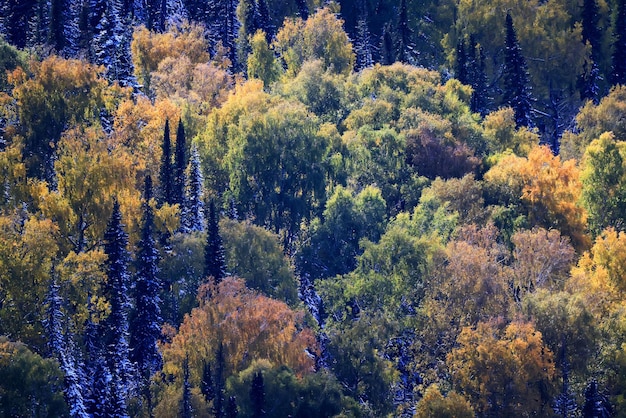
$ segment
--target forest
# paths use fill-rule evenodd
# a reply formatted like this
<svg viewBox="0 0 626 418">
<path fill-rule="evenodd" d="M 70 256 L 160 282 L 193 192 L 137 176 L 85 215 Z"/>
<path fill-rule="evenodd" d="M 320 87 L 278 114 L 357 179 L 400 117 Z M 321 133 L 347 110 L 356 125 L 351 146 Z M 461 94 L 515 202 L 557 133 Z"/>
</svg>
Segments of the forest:
<svg viewBox="0 0 626 418">
<path fill-rule="evenodd" d="M 0 416 L 5 417 L 561 417 L 626 417 L 626 0 L 2 0 L 0 10 Z"/>
</svg>

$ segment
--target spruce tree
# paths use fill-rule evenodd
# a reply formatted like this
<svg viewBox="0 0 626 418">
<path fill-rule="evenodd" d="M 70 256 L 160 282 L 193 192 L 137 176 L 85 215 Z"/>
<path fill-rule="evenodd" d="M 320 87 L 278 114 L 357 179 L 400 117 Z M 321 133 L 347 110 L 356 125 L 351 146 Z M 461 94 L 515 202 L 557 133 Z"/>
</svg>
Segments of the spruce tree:
<svg viewBox="0 0 626 418">
<path fill-rule="evenodd" d="M 252 417 L 257 418 L 263 417 L 265 414 L 264 408 L 265 400 L 265 391 L 263 378 L 262 373 L 259 369 L 254 375 L 251 384 L 250 394 L 250 398 L 252 405 Z"/>
<path fill-rule="evenodd" d="M 107 406 L 107 413 L 115 417 L 127 417 L 126 402 L 131 385 L 132 372 L 129 357 L 128 332 L 128 314 L 130 303 L 128 294 L 129 288 L 129 280 L 128 265 L 130 257 L 127 249 L 128 237 L 125 231 L 119 204 L 116 199 L 113 210 L 104 238 L 104 251 L 107 257 L 105 264 L 107 279 L 103 286 L 104 294 L 110 305 L 110 312 L 104 323 L 104 340 L 106 349 L 105 355 L 111 376 L 111 380 L 109 393 L 110 397 Z"/>
<path fill-rule="evenodd" d="M 209 207 L 207 222 L 207 236 L 204 254 L 205 260 L 205 269 L 204 273 L 205 277 L 212 277 L 218 285 L 225 276 L 226 266 L 224 250 L 219 230 L 219 221 L 214 202 L 211 200 Z"/>
<path fill-rule="evenodd" d="M 199 153 L 195 144 L 192 147 L 189 169 L 186 200 L 187 204 L 184 223 L 188 231 L 203 231 L 205 217 L 204 212 L 203 189 L 203 178 L 200 163 Z"/>
<path fill-rule="evenodd" d="M 518 127 L 524 126 L 528 127 L 532 126 L 532 104 L 531 91 L 529 77 L 526 62 L 523 56 L 519 44 L 511 15 L 507 12 L 506 21 L 506 34 L 503 79 L 503 102 L 514 110 L 516 123 Z"/>
<path fill-rule="evenodd" d="M 0 3 L 0 26 L 8 42 L 12 45 L 18 48 L 23 48 L 27 46 L 27 42 L 30 36 L 30 23 L 34 15 L 38 0 L 6 0 Z"/>
<path fill-rule="evenodd" d="M 307 20 L 309 16 L 309 12 L 308 5 L 306 0 L 296 0 L 296 2 L 298 9 L 298 14 L 300 18 L 304 21 L 306 21 Z"/>
<path fill-rule="evenodd" d="M 356 29 L 356 35 L 354 43 L 354 50 L 356 57 L 355 67 L 357 71 L 370 67 L 374 64 L 372 48 L 371 35 L 368 25 L 368 21 L 367 8 L 365 0 L 359 0 L 359 14 Z"/>
<path fill-rule="evenodd" d="M 148 175 L 145 180 L 144 209 L 143 224 L 141 232 L 141 238 L 138 244 L 138 254 L 136 262 L 137 272 L 134 292 L 135 302 L 135 309 L 131 328 L 130 353 L 132 362 L 136 365 L 139 375 L 140 388 L 145 395 L 149 411 L 152 412 L 152 401 L 150 387 L 150 379 L 154 373 L 160 369 L 162 364 L 162 359 L 157 343 L 161 333 L 161 326 L 163 321 L 161 317 L 161 302 L 160 297 L 161 285 L 158 266 L 159 256 L 154 237 L 154 214 L 150 202 L 152 195 L 152 178 Z"/>
<path fill-rule="evenodd" d="M 257 27 L 265 32 L 268 43 L 272 43 L 271 42 L 275 35 L 275 28 L 272 23 L 269 6 L 266 0 L 257 0 L 258 22 Z"/>
<path fill-rule="evenodd" d="M 64 374 L 64 396 L 70 412 L 70 417 L 75 418 L 86 418 L 89 416 L 85 405 L 83 394 L 83 382 L 81 378 L 81 370 L 76 361 L 73 345 L 68 343 L 63 333 L 63 328 L 64 318 L 62 310 L 62 299 L 59 293 L 59 286 L 53 273 L 50 283 L 49 289 L 46 298 L 46 318 L 44 325 L 49 339 L 48 343 L 52 356 L 58 360 L 60 367 Z"/>
<path fill-rule="evenodd" d="M 612 65 L 611 80 L 613 84 L 626 84 L 626 0 L 617 0 L 613 36 L 613 42 Z"/>
<path fill-rule="evenodd" d="M 182 120 L 180 120 L 177 129 L 175 149 L 174 160 L 174 173 L 173 184 L 172 203 L 180 205 L 181 214 L 185 208 L 185 193 L 186 179 L 187 157 L 185 132 Z"/>
<path fill-rule="evenodd" d="M 594 379 L 589 382 L 584 392 L 585 401 L 582 412 L 584 418 L 610 418 L 612 415 L 612 408 L 606 397 L 599 392 L 597 381 Z"/>
<path fill-rule="evenodd" d="M 600 59 L 601 37 L 601 33 L 599 27 L 599 8 L 596 0 L 583 0 L 582 19 L 582 39 L 583 43 L 589 42 L 592 48 L 591 54 L 592 58 L 596 63 L 599 57 Z"/>
<path fill-rule="evenodd" d="M 201 392 L 203 395 L 207 404 L 214 400 L 216 395 L 215 390 L 211 369 L 210 363 L 205 361 L 203 364 L 203 368 L 201 384 Z"/>
<path fill-rule="evenodd" d="M 236 418 L 238 415 L 238 410 L 236 402 L 236 397 L 234 396 L 230 396 L 228 400 L 226 411 L 226 417 L 229 418 Z"/>
<path fill-rule="evenodd" d="M 191 402 L 191 388 L 189 380 L 189 360 L 187 355 L 183 362 L 183 392 L 181 404 L 181 418 L 193 418 L 193 412 Z"/>
<path fill-rule="evenodd" d="M 485 68 L 485 58 L 483 48 L 477 45 L 472 35 L 470 36 L 469 47 L 469 56 L 470 60 L 469 65 L 469 77 L 471 81 L 470 83 L 473 88 L 472 95 L 470 101 L 470 107 L 472 112 L 479 113 L 484 117 L 489 111 L 489 100 L 486 71 Z"/>
<path fill-rule="evenodd" d="M 462 38 L 458 40 L 456 49 L 455 72 L 455 78 L 464 84 L 471 84 L 468 76 L 468 58 L 465 47 L 465 40 Z"/>
<path fill-rule="evenodd" d="M 172 153 L 171 144 L 169 120 L 166 120 L 164 130 L 164 134 L 161 148 L 162 150 L 161 163 L 159 171 L 159 178 L 160 186 L 159 201 L 162 205 L 163 203 L 172 204 L 173 202 L 173 192 L 174 188 L 173 181 Z"/>
<path fill-rule="evenodd" d="M 220 418 L 224 417 L 225 401 L 225 357 L 223 344 L 220 341 L 215 358 L 215 395 L 213 411 L 215 417 Z"/>
<path fill-rule="evenodd" d="M 395 48 L 397 61 L 409 64 L 414 64 L 416 60 L 416 55 L 417 51 L 413 42 L 413 32 L 409 25 L 408 15 L 407 0 L 401 0 L 398 12 L 398 19 L 396 31 L 396 43 Z"/>
<path fill-rule="evenodd" d="M 393 64 L 396 60 L 395 55 L 393 38 L 391 26 L 388 24 L 386 24 L 383 29 L 381 38 L 380 55 L 380 60 L 383 65 L 389 65 Z"/>
</svg>

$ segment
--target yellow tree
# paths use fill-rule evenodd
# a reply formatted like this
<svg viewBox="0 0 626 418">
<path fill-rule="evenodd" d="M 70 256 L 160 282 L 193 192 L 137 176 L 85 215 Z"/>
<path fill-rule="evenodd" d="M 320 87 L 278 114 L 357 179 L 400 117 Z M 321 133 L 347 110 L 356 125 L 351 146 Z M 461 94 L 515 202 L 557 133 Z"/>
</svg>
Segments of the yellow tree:
<svg viewBox="0 0 626 418">
<path fill-rule="evenodd" d="M 551 417 L 553 413 L 550 404 L 550 393 L 553 388 L 555 369 L 551 351 L 544 345 L 541 334 L 530 323 L 518 321 L 506 325 L 492 321 L 479 323 L 474 327 L 465 327 L 457 339 L 458 347 L 448 354 L 447 363 L 455 389 L 468 398 L 476 411 L 480 414 L 499 416 L 542 416 Z"/>
<path fill-rule="evenodd" d="M 560 157 L 554 155 L 546 145 L 533 147 L 526 158 L 513 155 L 504 156 L 485 175 L 486 187 L 491 187 L 504 205 L 517 205 L 518 212 L 526 217 L 530 225 L 557 229 L 564 235 L 568 235 L 577 249 L 588 247 L 589 239 L 585 234 L 587 218 L 587 213 L 579 204 L 582 188 L 579 170 L 574 160 L 562 161 Z"/>
</svg>

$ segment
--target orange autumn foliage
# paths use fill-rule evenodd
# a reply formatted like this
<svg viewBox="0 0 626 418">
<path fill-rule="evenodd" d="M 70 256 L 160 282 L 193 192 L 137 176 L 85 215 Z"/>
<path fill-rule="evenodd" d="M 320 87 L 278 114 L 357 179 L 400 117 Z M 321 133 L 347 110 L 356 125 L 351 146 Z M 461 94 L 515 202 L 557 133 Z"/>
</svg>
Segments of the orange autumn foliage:
<svg viewBox="0 0 626 418">
<path fill-rule="evenodd" d="M 180 375 L 184 357 L 188 356 L 192 381 L 199 381 L 203 361 L 213 361 L 221 343 L 225 354 L 225 377 L 243 370 L 255 360 L 265 359 L 276 365 L 286 365 L 295 371 L 297 375 L 313 372 L 314 360 L 306 351 L 316 352 L 318 350 L 313 331 L 303 325 L 303 313 L 292 310 L 283 302 L 263 296 L 245 287 L 244 280 L 230 276 L 217 285 L 212 282 L 201 286 L 199 293 L 199 306 L 186 316 L 177 333 L 170 342 L 163 345 L 164 370 L 166 374 Z"/>
</svg>

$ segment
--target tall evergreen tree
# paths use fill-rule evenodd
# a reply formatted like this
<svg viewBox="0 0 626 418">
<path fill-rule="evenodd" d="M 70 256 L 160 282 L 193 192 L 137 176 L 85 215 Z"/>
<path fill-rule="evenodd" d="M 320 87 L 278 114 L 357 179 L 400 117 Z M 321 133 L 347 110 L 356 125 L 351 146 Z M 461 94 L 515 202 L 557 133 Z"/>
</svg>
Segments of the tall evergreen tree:
<svg viewBox="0 0 626 418">
<path fill-rule="evenodd" d="M 119 204 L 116 199 L 113 210 L 104 238 L 104 251 L 107 257 L 105 264 L 107 279 L 103 286 L 104 294 L 110 305 L 110 312 L 104 323 L 104 339 L 106 350 L 105 355 L 111 376 L 109 399 L 107 406 L 107 413 L 115 417 L 124 417 L 128 415 L 126 411 L 126 402 L 131 386 L 131 365 L 129 357 L 128 330 L 129 326 L 128 317 L 130 302 L 128 294 L 129 288 L 129 281 L 128 264 L 130 257 L 127 249 L 128 237 L 125 231 Z"/>
<path fill-rule="evenodd" d="M 236 397 L 234 396 L 230 396 L 228 400 L 226 411 L 226 417 L 229 418 L 236 418 L 238 415 L 238 410 L 236 402 Z"/>
<path fill-rule="evenodd" d="M 239 29 L 239 21 L 237 17 L 237 0 L 212 0 L 208 5 L 205 16 L 207 26 L 213 35 L 214 45 L 213 44 L 214 51 L 219 42 L 228 52 L 228 56 L 234 69 L 238 69 L 239 65 L 237 57 L 237 41 Z"/>
<path fill-rule="evenodd" d="M 305 21 L 307 20 L 309 16 L 309 12 L 308 5 L 306 0 L 296 0 L 296 2 L 298 9 L 298 14 L 301 19 Z"/>
<path fill-rule="evenodd" d="M 174 192 L 172 158 L 172 154 L 170 132 L 169 120 L 166 120 L 164 130 L 164 134 L 161 148 L 162 152 L 161 161 L 159 172 L 160 192 L 158 197 L 161 204 L 165 203 L 172 204 L 174 200 L 173 197 Z"/>
<path fill-rule="evenodd" d="M 203 231 L 205 218 L 204 212 L 203 185 L 204 182 L 201 169 L 199 153 L 195 143 L 192 147 L 189 169 L 187 190 L 186 197 L 186 216 L 184 220 L 187 231 Z"/>
<path fill-rule="evenodd" d="M 250 394 L 250 398 L 252 405 L 252 417 L 257 418 L 263 417 L 265 414 L 264 408 L 265 402 L 265 388 L 262 373 L 259 369 L 254 375 L 251 384 Z"/>
<path fill-rule="evenodd" d="M 131 323 L 130 357 L 132 362 L 136 365 L 139 375 L 140 388 L 145 396 L 147 401 L 148 410 L 152 412 L 152 401 L 150 387 L 150 379 L 154 373 L 160 369 L 162 364 L 162 359 L 157 342 L 161 334 L 161 302 L 160 298 L 161 284 L 158 274 L 159 255 L 154 237 L 154 214 L 150 202 L 152 195 L 152 181 L 149 175 L 145 179 L 144 210 L 143 226 L 141 232 L 141 238 L 138 244 L 137 273 L 134 292 L 135 300 L 135 309 L 133 319 Z"/>
<path fill-rule="evenodd" d="M 601 40 L 601 32 L 599 28 L 599 8 L 596 0 L 583 0 L 582 17 L 582 39 L 583 43 L 589 42 L 592 48 L 592 58 L 596 63 L 600 56 Z"/>
<path fill-rule="evenodd" d="M 183 124 L 181 119 L 178 125 L 176 137 L 174 160 L 174 173 L 173 184 L 172 203 L 180 205 L 181 213 L 185 210 L 185 194 L 186 178 L 187 156 L 185 132 Z"/>
<path fill-rule="evenodd" d="M 215 357 L 215 396 L 213 410 L 215 418 L 224 418 L 225 400 L 225 357 L 223 344 L 220 341 Z"/>
<path fill-rule="evenodd" d="M 193 418 L 193 412 L 191 402 L 191 388 L 189 380 L 189 360 L 187 355 L 183 362 L 183 392 L 181 406 L 181 418 Z"/>
<path fill-rule="evenodd" d="M 207 222 L 207 237 L 204 254 L 205 260 L 205 269 L 204 273 L 205 277 L 213 277 L 216 283 L 218 283 L 225 277 L 226 269 L 225 254 L 219 230 L 219 221 L 214 202 L 211 200 L 209 207 Z"/>
<path fill-rule="evenodd" d="M 383 28 L 381 39 L 380 52 L 380 60 L 383 65 L 389 65 L 393 64 L 396 60 L 394 46 L 392 31 L 390 24 L 386 24 Z"/>
<path fill-rule="evenodd" d="M 206 403 L 209 403 L 214 400 L 216 395 L 215 390 L 211 369 L 210 362 L 203 362 L 203 369 L 201 383 L 201 392 L 205 399 Z"/>
<path fill-rule="evenodd" d="M 413 41 L 413 32 L 409 25 L 407 0 L 401 0 L 398 12 L 398 18 L 396 32 L 396 43 L 395 48 L 397 61 L 410 64 L 414 64 L 416 61 L 416 55 L 417 53 L 415 45 Z"/>
<path fill-rule="evenodd" d="M 50 15 L 51 3 L 47 0 L 39 0 L 35 6 L 31 17 L 28 23 L 28 31 L 27 46 L 32 47 L 37 47 L 48 43 L 49 39 L 50 20 L 51 14 Z"/>
<path fill-rule="evenodd" d="M 6 0 L 0 3 L 0 27 L 8 42 L 18 48 L 23 48 L 27 46 L 27 42 L 29 38 L 30 24 L 34 15 L 35 9 L 39 0 Z"/>
<path fill-rule="evenodd" d="M 613 42 L 612 65 L 611 80 L 613 84 L 626 84 L 626 0 L 617 0 L 613 36 Z"/>
<path fill-rule="evenodd" d="M 590 381 L 584 392 L 585 401 L 582 412 L 584 418 L 608 418 L 612 416 L 612 408 L 607 398 L 599 392 L 597 380 Z"/>
<path fill-rule="evenodd" d="M 458 40 L 456 50 L 455 73 L 455 78 L 464 84 L 470 84 L 470 80 L 468 76 L 468 57 L 466 51 L 465 44 L 465 40 L 462 38 Z"/>
<path fill-rule="evenodd" d="M 65 0 L 50 0 L 50 15 L 48 23 L 48 37 L 47 42 L 57 53 L 61 53 L 66 48 L 66 34 L 64 28 L 70 23 L 67 18 L 67 13 L 71 11 L 71 4 Z"/>
<path fill-rule="evenodd" d="M 271 42 L 275 35 L 275 28 L 272 22 L 270 11 L 267 0 L 257 0 L 258 19 L 259 19 L 257 27 L 265 32 L 268 43 L 272 43 Z"/>
<path fill-rule="evenodd" d="M 473 90 L 470 102 L 470 107 L 472 112 L 479 113 L 484 117 L 489 111 L 489 98 L 485 65 L 485 58 L 483 48 L 477 45 L 473 36 L 470 36 L 469 45 L 469 76 Z"/>
<path fill-rule="evenodd" d="M 368 22 L 367 8 L 365 0 L 359 0 L 359 14 L 356 29 L 356 35 L 354 43 L 354 49 L 356 56 L 356 61 L 355 65 L 357 71 L 370 67 L 374 64 L 373 57 L 373 47 Z"/>
<path fill-rule="evenodd" d="M 530 83 L 526 62 L 523 56 L 519 44 L 511 15 L 507 12 L 506 21 L 506 32 L 503 80 L 503 102 L 514 110 L 516 123 L 518 127 L 525 126 L 529 127 L 532 126 L 532 103 Z"/>
</svg>

